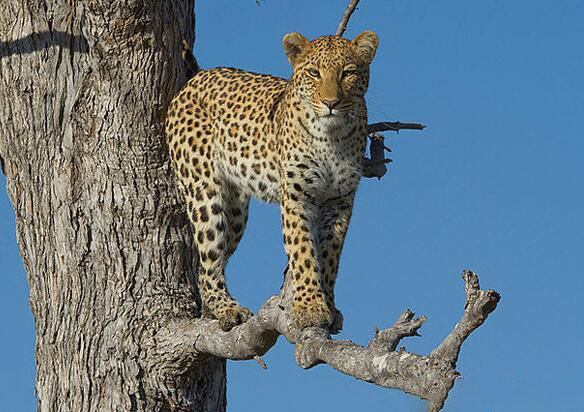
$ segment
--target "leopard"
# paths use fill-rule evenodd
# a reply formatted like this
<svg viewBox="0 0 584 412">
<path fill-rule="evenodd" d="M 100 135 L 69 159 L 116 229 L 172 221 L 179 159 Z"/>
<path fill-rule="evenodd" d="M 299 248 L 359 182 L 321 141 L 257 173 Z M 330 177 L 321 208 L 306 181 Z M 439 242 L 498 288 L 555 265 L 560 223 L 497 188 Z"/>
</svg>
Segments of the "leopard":
<svg viewBox="0 0 584 412">
<path fill-rule="evenodd" d="M 194 64 L 196 72 L 168 105 L 165 127 L 170 159 L 193 231 L 194 245 L 198 253 L 198 284 L 203 315 L 217 319 L 222 330 L 227 331 L 249 320 L 253 312 L 238 303 L 228 290 L 225 277 L 226 265 L 242 238 L 247 221 L 250 197 L 280 205 L 282 234 L 287 261 L 286 273 L 291 283 L 290 317 L 292 326 L 301 330 L 311 327 L 325 328 L 335 334 L 342 328 L 343 318 L 333 299 L 340 257 L 353 209 L 354 198 L 362 175 L 367 138 L 367 109 L 365 95 L 369 85 L 370 67 L 379 43 L 377 33 L 366 30 L 351 40 L 338 36 L 321 36 L 310 41 L 296 31 L 283 37 L 283 48 L 293 71 L 289 79 L 232 68 L 224 67 L 201 70 Z"/>
</svg>

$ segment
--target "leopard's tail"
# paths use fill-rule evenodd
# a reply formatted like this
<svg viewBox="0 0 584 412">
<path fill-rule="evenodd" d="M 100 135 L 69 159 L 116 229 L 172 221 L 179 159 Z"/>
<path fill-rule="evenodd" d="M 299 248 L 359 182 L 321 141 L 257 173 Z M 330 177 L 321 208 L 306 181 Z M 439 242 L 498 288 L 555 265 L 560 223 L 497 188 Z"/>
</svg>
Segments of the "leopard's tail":
<svg viewBox="0 0 584 412">
<path fill-rule="evenodd" d="M 181 55 L 186 66 L 187 70 L 187 78 L 191 78 L 201 70 L 198 64 L 190 46 L 187 40 L 183 40 L 182 42 Z"/>
</svg>

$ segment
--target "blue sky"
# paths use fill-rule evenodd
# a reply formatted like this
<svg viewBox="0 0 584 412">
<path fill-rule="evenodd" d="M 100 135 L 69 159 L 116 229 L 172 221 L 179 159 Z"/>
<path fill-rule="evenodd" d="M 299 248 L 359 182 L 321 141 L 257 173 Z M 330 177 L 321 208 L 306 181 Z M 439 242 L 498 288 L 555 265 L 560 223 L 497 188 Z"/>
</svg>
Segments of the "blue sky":
<svg viewBox="0 0 584 412">
<path fill-rule="evenodd" d="M 363 0 L 345 35 L 350 38 L 369 28 L 379 33 L 380 45 L 373 66 L 368 102 L 371 122 L 385 120 L 417 121 L 429 125 L 425 131 L 385 135 L 393 151 L 390 173 L 380 181 L 365 178 L 360 187 L 342 260 L 337 289 L 337 305 L 345 315 L 345 331 L 339 336 L 366 344 L 375 325 L 388 327 L 405 307 L 430 318 L 420 331 L 423 337 L 401 341 L 407 350 L 425 354 L 433 349 L 459 320 L 465 299 L 460 273 L 465 267 L 479 272 L 482 288 L 494 288 L 503 295 L 498 309 L 464 346 L 457 366 L 463 377 L 457 382 L 446 404 L 447 411 L 574 411 L 580 406 L 581 374 L 584 363 L 579 355 L 584 337 L 582 317 L 584 237 L 583 153 L 584 85 L 584 3 L 580 1 L 454 1 Z M 236 2 L 217 0 L 197 3 L 197 57 L 202 67 L 231 66 L 288 77 L 291 71 L 281 47 L 281 39 L 286 32 L 299 31 L 309 38 L 334 33 L 346 1 L 262 1 L 259 7 L 251 0 Z M 293 347 L 282 339 L 264 358 L 269 368 L 262 371 L 255 362 L 228 363 L 228 411 L 238 411 L 292 411 L 309 402 L 311 410 L 424 411 L 424 403 L 408 395 L 362 383 L 321 366 L 305 372 L 293 364 Z M 0 257 L 5 271 L 0 296 L 0 396 L 7 411 L 26 411 L 34 409 L 34 333 L 25 275 L 15 243 L 13 213 L 2 182 L 0 193 Z M 243 304 L 255 310 L 279 288 L 285 261 L 276 206 L 253 203 L 248 230 L 228 269 L 230 289 Z"/>
</svg>

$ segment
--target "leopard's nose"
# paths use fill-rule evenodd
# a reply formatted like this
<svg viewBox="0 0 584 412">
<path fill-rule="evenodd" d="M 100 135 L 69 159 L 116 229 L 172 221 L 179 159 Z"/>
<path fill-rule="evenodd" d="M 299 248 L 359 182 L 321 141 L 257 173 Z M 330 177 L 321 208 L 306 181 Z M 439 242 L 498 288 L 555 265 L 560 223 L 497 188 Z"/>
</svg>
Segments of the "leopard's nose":
<svg viewBox="0 0 584 412">
<path fill-rule="evenodd" d="M 335 106 L 339 103 L 339 99 L 321 99 L 322 102 L 332 111 Z"/>
</svg>

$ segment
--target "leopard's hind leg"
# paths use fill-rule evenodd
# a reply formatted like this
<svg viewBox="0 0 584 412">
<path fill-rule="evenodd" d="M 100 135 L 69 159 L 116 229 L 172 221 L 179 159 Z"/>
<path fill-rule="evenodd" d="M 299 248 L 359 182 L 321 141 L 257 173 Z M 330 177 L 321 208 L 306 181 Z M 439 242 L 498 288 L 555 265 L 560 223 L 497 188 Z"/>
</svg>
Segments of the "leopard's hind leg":
<svg viewBox="0 0 584 412">
<path fill-rule="evenodd" d="M 171 106 L 169 118 L 167 122 L 167 132 L 173 165 L 177 173 L 178 182 L 187 204 L 187 211 L 193 227 L 195 244 L 199 255 L 198 285 L 203 305 L 203 314 L 211 315 L 219 320 L 222 329 L 226 331 L 252 317 L 249 309 L 241 307 L 228 291 L 225 279 L 225 267 L 228 259 L 239 243 L 246 223 L 249 197 L 236 189 L 222 174 L 216 166 L 213 154 L 213 131 L 209 117 L 203 109 L 187 104 L 187 110 L 178 109 L 176 105 Z"/>
<path fill-rule="evenodd" d="M 227 184 L 220 184 L 218 178 L 213 181 L 202 179 L 197 181 L 194 188 L 194 199 L 187 195 L 188 213 L 193 224 L 195 242 L 199 255 L 198 285 L 202 300 L 205 314 L 210 314 L 219 320 L 222 329 L 227 331 L 235 326 L 248 320 L 251 315 L 249 309 L 241 307 L 228 291 L 225 278 L 225 267 L 230 256 L 235 250 L 243 233 L 247 216 L 249 197 L 230 191 L 234 189 Z"/>
</svg>

